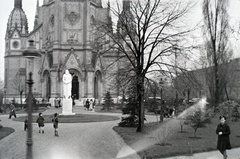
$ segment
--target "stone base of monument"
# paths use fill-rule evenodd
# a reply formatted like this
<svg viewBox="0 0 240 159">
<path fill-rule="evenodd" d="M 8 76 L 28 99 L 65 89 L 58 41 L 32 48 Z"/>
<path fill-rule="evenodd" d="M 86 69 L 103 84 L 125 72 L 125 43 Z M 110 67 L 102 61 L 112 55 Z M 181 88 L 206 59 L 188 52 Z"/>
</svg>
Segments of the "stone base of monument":
<svg viewBox="0 0 240 159">
<path fill-rule="evenodd" d="M 59 115 L 74 115 L 76 114 L 72 112 L 72 99 L 63 99 L 62 102 L 62 114 Z"/>
</svg>

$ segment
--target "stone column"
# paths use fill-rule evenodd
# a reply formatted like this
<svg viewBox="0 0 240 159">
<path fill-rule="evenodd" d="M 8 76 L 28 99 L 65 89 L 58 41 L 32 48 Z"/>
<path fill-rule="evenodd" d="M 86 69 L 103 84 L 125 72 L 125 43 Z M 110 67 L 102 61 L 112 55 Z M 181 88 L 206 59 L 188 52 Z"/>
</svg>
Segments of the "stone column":
<svg viewBox="0 0 240 159">
<path fill-rule="evenodd" d="M 49 100 L 49 101 L 51 104 L 51 106 L 54 106 L 54 101 L 55 97 L 58 97 L 60 95 L 58 91 L 58 90 L 60 86 L 58 80 L 58 75 L 56 70 L 55 69 L 51 69 L 53 70 L 50 70 L 51 84 L 51 96 Z"/>
<path fill-rule="evenodd" d="M 94 91 L 93 93 L 94 89 L 94 72 L 88 72 L 88 74 L 87 79 L 88 77 L 87 82 L 87 97 L 90 98 L 94 98 Z"/>
</svg>

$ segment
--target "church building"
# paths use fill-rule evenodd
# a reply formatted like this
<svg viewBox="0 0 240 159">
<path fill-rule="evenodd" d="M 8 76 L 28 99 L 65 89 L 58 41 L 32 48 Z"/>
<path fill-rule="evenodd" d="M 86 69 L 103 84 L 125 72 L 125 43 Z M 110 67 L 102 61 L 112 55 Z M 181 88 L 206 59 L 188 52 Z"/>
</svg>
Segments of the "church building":
<svg viewBox="0 0 240 159">
<path fill-rule="evenodd" d="M 95 43 L 100 34 L 105 41 L 110 41 L 106 35 L 101 34 L 99 30 L 94 26 L 95 19 L 100 20 L 105 23 L 109 24 L 109 29 L 112 29 L 112 22 L 110 12 L 110 2 L 106 8 L 103 8 L 101 0 L 44 0 L 42 6 L 39 6 L 39 1 L 37 1 L 33 31 L 29 32 L 27 16 L 22 8 L 22 0 L 15 0 L 13 9 L 8 20 L 5 41 L 5 78 L 6 98 L 10 100 L 14 99 L 18 101 L 21 93 L 25 99 L 28 92 L 28 86 L 26 82 L 28 78 L 28 73 L 32 71 L 34 84 L 32 89 L 34 97 L 38 99 L 52 100 L 55 98 L 61 98 L 63 94 L 62 83 L 62 78 L 65 70 L 68 70 L 72 76 L 72 96 L 76 99 L 82 101 L 87 98 L 102 99 L 107 91 L 111 90 L 111 86 L 108 81 L 109 73 L 107 69 L 110 62 L 114 60 L 116 54 L 113 50 L 106 55 L 100 55 L 101 50 L 106 49 L 110 44 L 106 42 L 99 44 Z M 33 47 L 40 55 L 32 59 L 29 59 L 23 56 L 23 52 Z M 124 7 L 131 2 L 128 0 L 123 0 Z M 116 97 L 118 93 L 111 91 L 112 97 Z M 28 43 L 33 39 L 34 43 Z"/>
</svg>

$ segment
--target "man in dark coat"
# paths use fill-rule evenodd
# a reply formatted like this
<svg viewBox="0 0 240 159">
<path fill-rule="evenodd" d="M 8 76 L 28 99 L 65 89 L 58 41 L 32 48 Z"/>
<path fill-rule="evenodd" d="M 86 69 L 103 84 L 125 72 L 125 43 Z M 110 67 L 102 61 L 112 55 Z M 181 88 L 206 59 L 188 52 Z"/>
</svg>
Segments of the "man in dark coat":
<svg viewBox="0 0 240 159">
<path fill-rule="evenodd" d="M 10 106 L 10 108 L 9 118 L 10 120 L 13 115 L 16 119 L 16 117 L 15 106 L 11 103 Z"/>
<path fill-rule="evenodd" d="M 41 133 L 41 131 L 44 135 L 44 119 L 41 112 L 40 114 L 39 112 L 39 117 L 38 117 L 36 122 L 38 123 L 39 129 L 39 133 Z"/>
<path fill-rule="evenodd" d="M 55 131 L 55 136 L 59 137 L 57 136 L 59 136 L 58 133 L 58 113 L 55 113 L 53 119 L 52 118 L 53 126 L 55 130 L 54 133 Z"/>
<path fill-rule="evenodd" d="M 87 99 L 86 103 L 86 107 L 88 111 L 89 110 L 90 104 L 89 99 Z"/>
<path fill-rule="evenodd" d="M 231 146 L 229 136 L 231 132 L 230 131 L 230 126 L 225 123 L 226 121 L 226 117 L 224 116 L 220 116 L 219 119 L 220 119 L 220 123 L 217 127 L 216 132 L 218 136 L 217 148 L 223 155 L 223 159 L 227 159 L 227 154 L 226 150 L 229 149 L 231 149 Z"/>
</svg>

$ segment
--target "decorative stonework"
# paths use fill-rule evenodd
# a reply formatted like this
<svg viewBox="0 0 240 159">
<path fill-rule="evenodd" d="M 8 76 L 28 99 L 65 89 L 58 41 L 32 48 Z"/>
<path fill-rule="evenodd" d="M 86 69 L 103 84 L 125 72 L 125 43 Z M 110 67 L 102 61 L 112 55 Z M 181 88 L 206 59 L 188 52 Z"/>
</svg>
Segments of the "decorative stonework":
<svg viewBox="0 0 240 159">
<path fill-rule="evenodd" d="M 80 20 L 80 14 L 79 7 L 80 9 L 79 5 L 81 4 L 75 5 L 77 4 L 66 4 L 65 2 L 65 19 L 69 24 L 74 25 Z"/>
<path fill-rule="evenodd" d="M 17 41 L 13 41 L 13 45 L 12 43 L 13 47 L 14 48 L 18 48 L 19 46 L 19 42 Z"/>
<path fill-rule="evenodd" d="M 55 18 L 53 14 L 52 14 L 49 20 L 50 25 L 53 27 L 55 22 L 54 23 L 55 19 Z"/>
<path fill-rule="evenodd" d="M 68 14 L 67 17 L 70 22 L 72 25 L 75 24 L 78 18 L 77 14 L 74 12 L 72 12 Z"/>
</svg>

